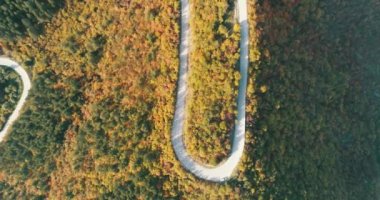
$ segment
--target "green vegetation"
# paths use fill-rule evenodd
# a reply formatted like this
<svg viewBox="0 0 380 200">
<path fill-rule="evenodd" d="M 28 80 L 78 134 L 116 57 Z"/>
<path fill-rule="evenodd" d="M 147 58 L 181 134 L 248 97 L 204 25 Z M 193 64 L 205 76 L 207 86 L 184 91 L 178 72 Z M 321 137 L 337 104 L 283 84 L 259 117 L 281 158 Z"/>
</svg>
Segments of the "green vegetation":
<svg viewBox="0 0 380 200">
<path fill-rule="evenodd" d="M 84 199 L 115 199 L 119 198 L 134 199 L 192 198 L 197 197 L 190 191 L 196 191 L 216 197 L 220 195 L 235 196 L 230 192 L 235 189 L 227 185 L 221 187 L 197 180 L 182 169 L 175 157 L 170 140 L 170 131 L 173 116 L 178 68 L 179 14 L 179 4 L 177 0 L 161 2 L 142 1 L 129 1 L 127 7 L 114 1 L 104 2 L 66 2 L 66 6 L 46 27 L 46 32 L 36 39 L 27 37 L 14 44 L 4 42 L 4 51 L 32 69 L 33 79 L 33 89 L 30 94 L 29 105 L 25 105 L 26 111 L 16 123 L 8 141 L 0 145 L 3 152 L 0 157 L 4 164 L 0 168 L 1 196 L 6 199 L 19 198 Z"/>
<path fill-rule="evenodd" d="M 238 66 L 240 29 L 234 16 L 234 1 L 225 1 L 214 3 L 211 1 L 200 1 L 192 1 L 192 16 L 190 24 L 192 32 L 192 42 L 191 46 L 189 83 L 190 93 L 188 99 L 189 103 L 188 107 L 188 128 L 185 135 L 185 141 L 189 152 L 194 158 L 198 158 L 202 163 L 217 164 L 224 159 L 228 157 L 231 147 L 230 137 L 234 126 L 237 93 L 239 78 L 239 70 Z"/>
<path fill-rule="evenodd" d="M 0 66 L 0 105 L 1 103 L 0 112 L 0 130 L 2 129 L 5 124 L 6 121 L 10 115 L 13 111 L 20 97 L 22 89 L 22 85 L 20 77 L 11 69 L 3 66 Z"/>
<path fill-rule="evenodd" d="M 36 79 L 33 83 L 33 87 L 24 113 L 20 117 L 13 126 L 13 128 L 6 142 L 0 146 L 0 160 L 2 161 L 0 167 L 1 172 L 0 189 L 2 198 L 7 199 L 17 199 L 26 196 L 32 198 L 43 198 L 50 189 L 49 181 L 50 177 L 50 173 L 56 169 L 55 162 L 55 157 L 59 151 L 64 141 L 64 137 L 67 130 L 72 121 L 71 116 L 78 108 L 77 106 L 80 101 L 76 92 L 69 89 L 55 88 L 53 85 L 60 80 L 55 74 L 48 70 L 41 73 L 36 74 Z"/>
<path fill-rule="evenodd" d="M 256 76 L 258 103 L 256 118 L 250 124 L 254 138 L 247 149 L 250 165 L 246 171 L 246 176 L 254 175 L 262 182 L 248 187 L 261 188 L 257 196 L 266 199 L 379 199 L 380 151 L 380 101 L 378 93 L 380 85 L 380 51 L 378 40 L 380 36 L 380 5 L 375 1 L 357 0 L 337 1 L 298 1 L 298 4 L 291 1 L 267 1 L 260 2 L 258 22 L 261 30 L 260 49 L 262 54 Z"/>
<path fill-rule="evenodd" d="M 46 1 L 40 0 L 2 0 L 0 3 L 0 37 L 6 39 L 14 39 L 19 37 L 23 37 L 27 35 L 32 37 L 36 37 L 41 34 L 44 27 L 43 25 L 51 19 L 54 15 L 63 5 L 64 1 L 60 0 L 50 0 Z"/>
<path fill-rule="evenodd" d="M 247 123 L 247 143 L 244 157 L 235 178 L 221 185 L 200 180 L 183 170 L 175 156 L 169 139 L 173 118 L 178 70 L 179 14 L 180 6 L 178 0 L 155 1 L 145 0 L 76 1 L 66 0 L 63 8 L 45 23 L 45 31 L 35 38 L 26 34 L 13 40 L 1 39 L 0 45 L 5 53 L 21 63 L 32 76 L 33 86 L 23 113 L 17 121 L 6 141 L 0 144 L 0 199 L 261 199 L 379 199 L 380 139 L 380 75 L 379 46 L 377 41 L 380 36 L 380 6 L 375 0 L 317 1 L 263 0 L 250 2 L 250 79 L 248 88 Z M 192 11 L 193 43 L 190 86 L 193 90 L 189 107 L 190 112 L 186 142 L 192 154 L 201 160 L 213 164 L 223 159 L 229 150 L 229 137 L 235 117 L 236 80 L 239 33 L 233 25 L 233 1 L 196 1 Z M 20 87 L 19 79 L 5 71 L 0 72 L 0 85 L 3 89 L 3 77 L 11 77 L 5 85 Z M 196 117 L 200 111 L 204 115 Z"/>
</svg>

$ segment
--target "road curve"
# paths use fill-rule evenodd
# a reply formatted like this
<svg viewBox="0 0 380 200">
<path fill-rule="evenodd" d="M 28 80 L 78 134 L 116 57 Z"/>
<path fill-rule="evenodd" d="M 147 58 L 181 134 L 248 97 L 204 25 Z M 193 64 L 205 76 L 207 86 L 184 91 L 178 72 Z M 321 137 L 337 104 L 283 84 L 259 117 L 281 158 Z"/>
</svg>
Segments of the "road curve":
<svg viewBox="0 0 380 200">
<path fill-rule="evenodd" d="M 0 142 L 2 142 L 6 136 L 8 131 L 19 116 L 22 108 L 25 103 L 31 87 L 31 82 L 29 77 L 27 73 L 19 64 L 12 60 L 8 58 L 2 57 L 0 57 L 0 66 L 3 66 L 11 68 L 20 76 L 23 84 L 23 90 L 20 98 L 16 106 L 16 107 L 8 119 L 4 127 L 0 132 Z"/>
<path fill-rule="evenodd" d="M 248 71 L 248 63 L 249 33 L 247 9 L 247 0 L 237 0 L 238 16 L 238 20 L 240 24 L 241 33 L 240 48 L 240 73 L 241 77 L 239 85 L 239 92 L 237 102 L 238 113 L 234 131 L 232 149 L 230 155 L 226 160 L 215 167 L 211 168 L 196 162 L 187 152 L 183 137 L 184 128 L 184 124 L 186 117 L 186 112 L 187 80 L 188 76 L 190 31 L 189 27 L 190 9 L 189 0 L 181 0 L 181 30 L 180 53 L 180 63 L 176 105 L 173 124 L 171 132 L 171 140 L 176 155 L 183 167 L 198 177 L 205 180 L 216 182 L 222 182 L 229 179 L 235 170 L 243 154 L 245 139 L 245 116 L 246 94 Z"/>
</svg>

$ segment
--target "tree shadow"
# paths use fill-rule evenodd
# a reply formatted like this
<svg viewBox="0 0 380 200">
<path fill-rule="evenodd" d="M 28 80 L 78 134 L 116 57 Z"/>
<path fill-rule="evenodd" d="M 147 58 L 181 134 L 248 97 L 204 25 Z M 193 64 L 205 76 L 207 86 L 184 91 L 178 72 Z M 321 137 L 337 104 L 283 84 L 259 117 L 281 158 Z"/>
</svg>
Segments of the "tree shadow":
<svg viewBox="0 0 380 200">
<path fill-rule="evenodd" d="M 380 159 L 380 94 L 380 61 L 378 57 L 380 53 L 380 3 L 374 0 L 322 1 L 293 1 L 263 0 L 258 2 L 258 28 L 261 32 L 259 43 L 261 54 L 259 68 L 256 72 L 256 92 L 261 85 L 270 88 L 265 94 L 257 92 L 258 108 L 254 126 L 252 131 L 255 141 L 249 144 L 252 151 L 248 156 L 257 164 L 247 170 L 246 175 L 253 177 L 252 186 L 257 188 L 256 196 L 293 199 L 378 199 Z"/>
</svg>

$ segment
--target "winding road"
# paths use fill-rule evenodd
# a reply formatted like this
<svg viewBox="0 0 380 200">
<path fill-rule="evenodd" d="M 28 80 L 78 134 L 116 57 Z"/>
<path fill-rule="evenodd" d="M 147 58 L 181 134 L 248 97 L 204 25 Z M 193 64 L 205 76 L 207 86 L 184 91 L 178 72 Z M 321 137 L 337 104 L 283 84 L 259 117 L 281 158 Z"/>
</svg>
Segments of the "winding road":
<svg viewBox="0 0 380 200">
<path fill-rule="evenodd" d="M 181 0 L 181 30 L 180 53 L 180 63 L 176 105 L 173 124 L 171 132 L 171 140 L 176 155 L 183 167 L 198 177 L 205 180 L 216 182 L 222 182 L 228 180 L 236 169 L 243 154 L 245 139 L 245 116 L 246 94 L 248 71 L 248 63 L 249 33 L 247 7 L 247 0 L 237 0 L 238 18 L 241 30 L 240 49 L 240 73 L 241 77 L 239 85 L 239 92 L 237 102 L 238 113 L 234 131 L 233 141 L 230 156 L 226 160 L 215 167 L 211 168 L 196 162 L 187 152 L 183 137 L 186 112 L 187 83 L 189 63 L 190 30 L 189 26 L 190 10 L 189 0 Z"/>
<path fill-rule="evenodd" d="M 172 144 L 176 155 L 183 167 L 198 177 L 205 180 L 217 182 L 222 182 L 230 178 L 238 165 L 244 151 L 245 135 L 245 115 L 246 93 L 248 70 L 248 54 L 249 36 L 247 9 L 247 0 L 237 0 L 238 12 L 238 16 L 241 30 L 240 51 L 240 71 L 241 77 L 239 85 L 239 92 L 237 102 L 238 113 L 234 131 L 232 150 L 228 158 L 217 166 L 212 168 L 198 163 L 190 157 L 186 150 L 183 138 L 184 124 L 186 118 L 185 113 L 187 90 L 187 82 L 189 61 L 190 31 L 189 27 L 190 9 L 189 0 L 181 0 L 181 31 L 180 54 L 180 62 L 177 99 L 173 124 L 171 135 Z M 22 108 L 25 103 L 31 87 L 31 82 L 27 73 L 19 64 L 8 58 L 0 57 L 0 65 L 11 68 L 21 77 L 23 84 L 23 90 L 20 99 L 11 115 L 0 133 L 0 142 L 3 141 L 12 125 L 19 116 Z"/>
<path fill-rule="evenodd" d="M 2 57 L 0 57 L 0 66 L 3 66 L 11 68 L 20 76 L 23 84 L 23 90 L 20 98 L 16 106 L 16 107 L 8 119 L 4 127 L 0 132 L 0 142 L 2 142 L 6 136 L 8 131 L 19 116 L 22 108 L 25 103 L 31 87 L 31 82 L 28 74 L 27 73 L 19 64 L 12 60 L 8 58 Z"/>
</svg>

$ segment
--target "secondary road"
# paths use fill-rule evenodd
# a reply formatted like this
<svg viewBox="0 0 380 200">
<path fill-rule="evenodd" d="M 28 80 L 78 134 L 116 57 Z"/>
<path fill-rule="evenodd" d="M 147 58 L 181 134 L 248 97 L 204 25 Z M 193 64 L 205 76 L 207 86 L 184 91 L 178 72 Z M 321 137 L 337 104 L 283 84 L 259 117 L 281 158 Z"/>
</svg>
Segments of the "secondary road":
<svg viewBox="0 0 380 200">
<path fill-rule="evenodd" d="M 246 93 L 248 70 L 248 63 L 249 33 L 247 9 L 247 0 L 237 0 L 238 18 L 241 30 L 240 49 L 240 73 L 241 77 L 239 85 L 239 92 L 237 102 L 238 115 L 235 126 L 231 153 L 227 160 L 212 168 L 198 163 L 187 153 L 183 138 L 184 127 L 184 123 L 186 119 L 186 112 L 187 83 L 189 63 L 190 29 L 189 25 L 190 13 L 190 9 L 189 0 L 181 0 L 181 30 L 180 53 L 180 62 L 177 98 L 171 137 L 172 144 L 176 155 L 183 167 L 198 177 L 205 180 L 216 182 L 222 182 L 229 179 L 235 170 L 243 154 L 245 139 L 245 115 Z"/>
<path fill-rule="evenodd" d="M 19 116 L 22 108 L 25 103 L 31 87 L 31 82 L 29 77 L 27 73 L 19 64 L 8 58 L 2 57 L 0 57 L 0 66 L 3 66 L 8 67 L 14 70 L 21 78 L 23 85 L 23 90 L 20 98 L 16 106 L 16 107 L 8 119 L 6 123 L 0 133 L 0 142 L 2 142 L 6 136 L 8 131 Z"/>
</svg>

